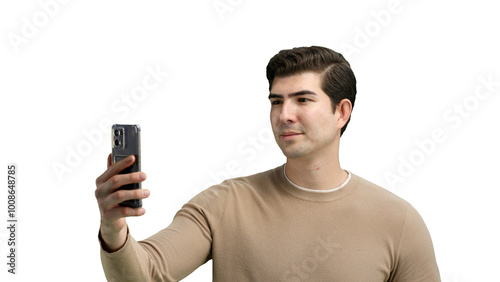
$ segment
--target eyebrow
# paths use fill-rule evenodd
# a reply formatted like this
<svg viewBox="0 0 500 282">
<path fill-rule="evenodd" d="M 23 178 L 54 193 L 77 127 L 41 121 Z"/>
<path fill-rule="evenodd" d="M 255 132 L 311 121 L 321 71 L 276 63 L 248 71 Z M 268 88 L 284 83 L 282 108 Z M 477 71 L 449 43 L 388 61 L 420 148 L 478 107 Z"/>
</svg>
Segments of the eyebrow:
<svg viewBox="0 0 500 282">
<path fill-rule="evenodd" d="M 297 92 L 291 93 L 287 95 L 289 98 L 297 96 L 307 95 L 309 94 L 316 95 L 316 93 L 312 91 L 308 90 L 302 90 Z M 275 98 L 283 98 L 284 96 L 280 94 L 273 93 L 269 93 L 271 94 L 267 97 L 270 99 Z"/>
</svg>

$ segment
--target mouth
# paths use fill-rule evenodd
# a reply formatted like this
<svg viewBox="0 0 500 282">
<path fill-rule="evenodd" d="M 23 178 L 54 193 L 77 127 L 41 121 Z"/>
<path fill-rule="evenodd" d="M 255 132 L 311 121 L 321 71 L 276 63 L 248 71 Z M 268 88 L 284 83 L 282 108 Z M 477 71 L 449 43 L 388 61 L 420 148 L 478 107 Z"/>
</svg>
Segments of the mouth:
<svg viewBox="0 0 500 282">
<path fill-rule="evenodd" d="M 302 133 L 296 132 L 284 132 L 280 134 L 280 137 L 284 140 L 289 140 L 294 138 L 300 135 L 302 135 Z"/>
</svg>

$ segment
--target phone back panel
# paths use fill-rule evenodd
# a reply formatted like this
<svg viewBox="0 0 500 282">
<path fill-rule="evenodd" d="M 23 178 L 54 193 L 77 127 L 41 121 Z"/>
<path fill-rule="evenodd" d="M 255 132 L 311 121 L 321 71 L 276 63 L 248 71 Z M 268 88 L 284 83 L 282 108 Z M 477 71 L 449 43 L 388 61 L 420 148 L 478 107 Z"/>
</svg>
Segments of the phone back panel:
<svg viewBox="0 0 500 282">
<path fill-rule="evenodd" d="M 113 124 L 112 129 L 112 162 L 115 163 L 131 155 L 135 155 L 135 161 L 132 165 L 120 172 L 120 174 L 128 174 L 128 173 L 141 171 L 140 133 L 141 129 L 139 125 Z M 119 205 L 124 206 L 128 206 L 136 208 L 142 206 L 142 201 L 138 199 L 125 201 Z M 119 188 L 128 190 L 133 189 L 141 189 L 141 183 L 131 183 Z"/>
</svg>

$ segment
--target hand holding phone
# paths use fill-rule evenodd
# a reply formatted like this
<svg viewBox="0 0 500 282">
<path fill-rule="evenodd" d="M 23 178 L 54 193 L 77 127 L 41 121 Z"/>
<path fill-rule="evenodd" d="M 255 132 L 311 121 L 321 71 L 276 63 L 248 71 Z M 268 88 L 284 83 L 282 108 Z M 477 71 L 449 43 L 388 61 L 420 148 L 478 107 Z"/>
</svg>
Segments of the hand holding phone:
<svg viewBox="0 0 500 282">
<path fill-rule="evenodd" d="M 126 190 L 117 191 L 123 186 L 133 183 L 139 183 L 145 180 L 146 176 L 143 172 L 126 174 L 119 174 L 119 172 L 132 165 L 135 161 L 135 157 L 126 158 L 116 163 L 112 163 L 112 154 L 109 154 L 107 164 L 107 170 L 96 179 L 96 185 L 95 196 L 97 200 L 101 217 L 100 235 L 102 239 L 102 246 L 106 251 L 111 252 L 117 251 L 125 244 L 127 236 L 127 229 L 126 217 L 137 216 L 142 216 L 145 212 L 144 208 L 134 208 L 119 206 L 120 203 L 130 199 L 143 199 L 149 197 L 149 191 L 144 189 L 136 190 Z"/>
</svg>

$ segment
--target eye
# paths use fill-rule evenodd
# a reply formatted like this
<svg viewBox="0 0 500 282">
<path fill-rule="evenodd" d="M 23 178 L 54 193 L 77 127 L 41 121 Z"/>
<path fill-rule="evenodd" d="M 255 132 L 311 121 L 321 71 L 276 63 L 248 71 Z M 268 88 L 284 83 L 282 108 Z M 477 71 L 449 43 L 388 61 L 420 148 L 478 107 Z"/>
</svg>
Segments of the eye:
<svg viewBox="0 0 500 282">
<path fill-rule="evenodd" d="M 271 100 L 271 105 L 278 105 L 282 103 L 280 100 L 273 100 L 272 102 Z"/>
<path fill-rule="evenodd" d="M 299 99 L 298 97 L 298 102 L 303 103 L 310 101 L 308 98 L 306 98 L 300 97 Z"/>
</svg>

